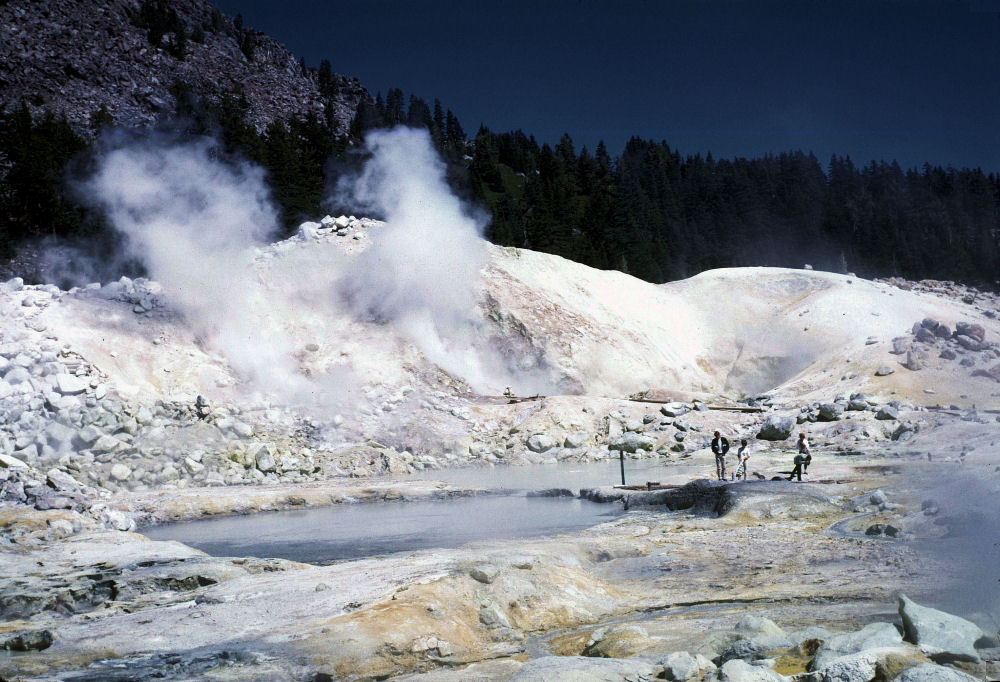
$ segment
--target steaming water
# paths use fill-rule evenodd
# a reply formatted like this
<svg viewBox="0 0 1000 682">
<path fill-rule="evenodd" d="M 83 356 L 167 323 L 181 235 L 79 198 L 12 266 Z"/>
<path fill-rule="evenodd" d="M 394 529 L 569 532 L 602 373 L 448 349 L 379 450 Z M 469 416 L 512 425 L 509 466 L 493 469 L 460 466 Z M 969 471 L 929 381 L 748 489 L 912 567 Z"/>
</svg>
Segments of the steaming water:
<svg viewBox="0 0 1000 682">
<path fill-rule="evenodd" d="M 423 549 L 457 547 L 472 541 L 537 536 L 581 529 L 611 520 L 622 513 L 621 506 L 594 503 L 580 499 L 526 497 L 522 495 L 480 495 L 447 500 L 344 505 L 299 511 L 274 512 L 165 525 L 143 530 L 144 535 L 156 540 L 176 540 L 215 556 L 278 557 L 302 562 L 325 563 Z"/>
</svg>

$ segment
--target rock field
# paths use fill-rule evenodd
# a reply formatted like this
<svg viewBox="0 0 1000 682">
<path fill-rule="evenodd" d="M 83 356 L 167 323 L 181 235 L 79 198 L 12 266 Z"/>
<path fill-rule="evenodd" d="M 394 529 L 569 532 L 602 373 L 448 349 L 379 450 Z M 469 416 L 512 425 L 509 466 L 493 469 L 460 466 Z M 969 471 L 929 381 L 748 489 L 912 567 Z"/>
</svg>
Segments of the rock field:
<svg viewBox="0 0 1000 682">
<path fill-rule="evenodd" d="M 491 247 L 476 294 L 472 350 L 452 346 L 445 361 L 410 327 L 360 314 L 341 296 L 342 276 L 380 234 L 377 220 L 330 216 L 252 254 L 253 289 L 238 306 L 252 334 L 234 346 L 223 309 L 214 325 L 195 325 L 157 281 L 127 279 L 65 290 L 10 279 L 0 289 L 0 680 L 216 679 L 637 680 L 982 680 L 1000 678 L 1000 592 L 993 572 L 1000 483 L 1000 297 L 950 282 L 866 281 L 850 275 L 766 268 L 712 271 L 658 286 L 529 251 Z M 584 531 L 312 566 L 275 558 L 211 557 L 179 543 L 150 541 L 140 534 L 150 524 L 334 504 L 374 504 L 482 493 L 497 467 L 582 466 L 618 458 L 662 464 L 661 488 L 574 487 L 540 490 L 623 506 L 629 513 Z M 731 439 L 730 472 L 741 437 L 750 442 L 749 480 L 716 481 L 709 441 L 717 429 Z M 814 457 L 803 483 L 787 482 L 796 437 L 805 432 Z M 426 471 L 478 466 L 477 485 L 439 482 Z M 469 355 L 483 371 L 475 382 L 462 372 Z"/>
</svg>

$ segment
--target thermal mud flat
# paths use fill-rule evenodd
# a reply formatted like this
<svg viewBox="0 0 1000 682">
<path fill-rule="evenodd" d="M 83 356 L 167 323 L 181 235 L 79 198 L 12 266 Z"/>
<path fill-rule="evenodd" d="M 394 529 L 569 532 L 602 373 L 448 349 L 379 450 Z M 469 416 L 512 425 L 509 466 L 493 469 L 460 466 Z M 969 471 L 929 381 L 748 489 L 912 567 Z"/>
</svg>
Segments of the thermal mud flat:
<svg viewBox="0 0 1000 682">
<path fill-rule="evenodd" d="M 716 659 L 749 613 L 770 619 L 787 632 L 818 626 L 830 631 L 854 631 L 871 622 L 896 621 L 895 598 L 902 591 L 915 600 L 938 603 L 965 580 L 960 559 L 926 551 L 933 538 L 948 535 L 949 499 L 936 500 L 931 508 L 921 494 L 928 481 L 953 476 L 957 463 L 927 461 L 923 453 L 890 458 L 874 452 L 827 458 L 824 474 L 851 482 L 818 484 L 779 481 L 697 482 L 668 491 L 645 493 L 606 488 L 583 491 L 593 499 L 631 495 L 628 514 L 588 529 L 555 536 L 475 543 L 456 549 L 424 551 L 317 566 L 278 559 L 211 557 L 175 542 L 152 542 L 139 533 L 86 529 L 62 539 L 51 539 L 51 527 L 60 520 L 74 521 L 68 512 L 3 509 L 4 533 L 21 534 L 16 548 L 3 552 L 3 635 L 52 639 L 44 651 L 10 652 L 0 659 L 4 679 L 115 680 L 157 678 L 239 680 L 316 679 L 511 679 L 530 661 L 553 655 L 628 661 L 641 667 L 680 650 Z M 359 504 L 483 494 L 484 490 L 427 481 L 367 482 L 246 489 L 197 489 L 122 497 L 121 504 L 149 522 L 354 501 Z M 863 535 L 877 521 L 899 529 L 898 537 Z M 968 672 L 988 674 L 989 663 L 976 663 Z"/>
</svg>

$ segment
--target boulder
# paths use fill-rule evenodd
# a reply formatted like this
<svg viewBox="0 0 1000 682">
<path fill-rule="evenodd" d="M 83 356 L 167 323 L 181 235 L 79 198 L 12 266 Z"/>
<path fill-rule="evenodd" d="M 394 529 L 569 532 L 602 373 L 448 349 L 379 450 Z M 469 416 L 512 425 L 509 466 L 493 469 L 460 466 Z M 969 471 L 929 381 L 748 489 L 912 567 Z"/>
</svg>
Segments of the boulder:
<svg viewBox="0 0 1000 682">
<path fill-rule="evenodd" d="M 795 645 L 784 633 L 780 635 L 757 635 L 749 638 L 737 640 L 724 649 L 720 655 L 721 662 L 737 659 L 753 661 L 769 657 L 770 652 L 787 649 Z"/>
<path fill-rule="evenodd" d="M 875 375 L 879 377 L 886 376 L 890 375 L 894 373 L 894 369 L 886 365 L 882 365 L 876 370 Z"/>
<path fill-rule="evenodd" d="M 675 402 L 673 403 L 669 403 L 661 406 L 660 411 L 664 416 L 671 417 L 679 417 L 691 411 L 689 407 L 684 403 Z"/>
<path fill-rule="evenodd" d="M 117 481 L 124 481 L 129 479 L 132 475 L 132 471 L 126 464 L 118 463 L 113 465 L 110 472 L 110 476 Z"/>
<path fill-rule="evenodd" d="M 942 323 L 933 329 L 934 334 L 939 338 L 947 339 L 952 336 L 952 330 L 945 324 Z"/>
<path fill-rule="evenodd" d="M 898 411 L 894 407 L 887 405 L 880 407 L 875 416 L 876 420 L 898 420 Z"/>
<path fill-rule="evenodd" d="M 620 450 L 630 453 L 634 453 L 640 450 L 651 451 L 656 448 L 656 438 L 630 431 L 609 442 L 608 446 L 610 450 Z"/>
<path fill-rule="evenodd" d="M 46 478 L 47 484 L 55 490 L 72 492 L 81 489 L 81 484 L 69 474 L 59 469 L 53 468 L 46 473 Z"/>
<path fill-rule="evenodd" d="M 902 619 L 907 641 L 917 645 L 936 662 L 967 661 L 980 661 L 974 644 L 983 634 L 979 626 L 960 617 L 917 604 L 904 595 L 899 596 L 899 613 Z"/>
<path fill-rule="evenodd" d="M 780 440 L 784 440 L 790 437 L 796 424 L 795 418 L 786 416 L 770 415 L 765 421 L 756 437 L 760 439 L 773 441 Z"/>
<path fill-rule="evenodd" d="M 823 682 L 869 682 L 873 680 L 888 678 L 887 672 L 920 662 L 921 658 L 919 652 L 903 647 L 885 647 L 865 650 L 834 659 L 813 673 L 813 679 Z"/>
<path fill-rule="evenodd" d="M 49 648 L 53 642 L 53 637 L 51 631 L 45 629 L 33 631 L 26 631 L 18 633 L 13 636 L 5 636 L 2 648 L 6 650 L 22 652 L 33 651 L 40 651 Z"/>
<path fill-rule="evenodd" d="M 915 335 L 916 340 L 923 343 L 927 343 L 931 344 L 935 342 L 937 338 L 932 330 L 922 326 Z"/>
<path fill-rule="evenodd" d="M 583 431 L 579 431 L 569 435 L 564 440 L 563 447 L 573 449 L 579 448 L 586 445 L 590 437 L 588 433 Z"/>
<path fill-rule="evenodd" d="M 627 680 L 634 682 L 651 682 L 658 678 L 662 668 L 646 661 L 633 659 L 609 659 L 578 656 L 546 656 L 528 661 L 509 681 L 514 682 L 620 682 Z"/>
<path fill-rule="evenodd" d="M 583 652 L 584 656 L 617 659 L 631 657 L 655 645 L 656 641 L 648 636 L 647 632 L 640 626 L 635 624 L 621 624 L 610 627 L 606 630 L 602 629 L 596 632 L 591 641 Z"/>
<path fill-rule="evenodd" d="M 263 446 L 258 449 L 254 456 L 255 467 L 262 472 L 266 473 L 273 472 L 277 469 L 277 464 L 273 455 L 267 446 Z"/>
<path fill-rule="evenodd" d="M 85 392 L 89 386 L 89 380 L 64 373 L 56 375 L 55 390 L 65 396 L 79 395 Z"/>
<path fill-rule="evenodd" d="M 735 626 L 734 630 L 738 633 L 745 636 L 786 637 L 786 632 L 771 620 L 764 617 L 752 614 L 747 614 L 740 619 Z"/>
<path fill-rule="evenodd" d="M 814 671 L 822 670 L 836 659 L 852 654 L 872 649 L 889 648 L 899 648 L 903 643 L 902 637 L 894 626 L 888 623 L 872 623 L 858 631 L 836 635 L 823 642 L 815 653 L 810 669 Z"/>
<path fill-rule="evenodd" d="M 955 335 L 955 341 L 961 346 L 967 350 L 972 351 L 978 351 L 983 350 L 985 346 L 982 342 L 964 334 Z"/>
<path fill-rule="evenodd" d="M 931 663 L 923 663 L 905 669 L 897 676 L 893 678 L 893 682 L 978 682 L 978 678 L 972 676 L 954 669 Z"/>
<path fill-rule="evenodd" d="M 0 468 L 11 469 L 27 469 L 28 465 L 20 459 L 11 455 L 0 454 Z"/>
<path fill-rule="evenodd" d="M 499 574 L 500 571 L 498 567 L 492 564 L 481 564 L 470 569 L 469 574 L 472 578 L 481 583 L 486 584 L 491 584 Z"/>
<path fill-rule="evenodd" d="M 985 340 L 985 329 L 979 324 L 964 322 L 957 322 L 955 331 L 956 335 L 965 335 L 977 341 L 981 342 Z"/>
<path fill-rule="evenodd" d="M 903 366 L 912 371 L 920 371 L 923 367 L 921 353 L 914 350 L 915 349 L 909 349 L 906 354 L 906 360 L 903 364 Z"/>
<path fill-rule="evenodd" d="M 939 355 L 940 358 L 948 360 L 954 360 L 957 356 L 955 351 L 949 348 L 944 348 Z"/>
<path fill-rule="evenodd" d="M 696 658 L 685 651 L 671 653 L 659 660 L 658 662 L 664 669 L 663 675 L 665 680 L 671 680 L 681 682 L 694 679 L 697 677 L 700 671 L 700 666 Z"/>
<path fill-rule="evenodd" d="M 725 663 L 711 676 L 704 678 L 708 680 L 714 680 L 718 682 L 784 682 L 786 678 L 767 667 L 751 665 L 740 659 L 734 659 Z"/>
<path fill-rule="evenodd" d="M 824 403 L 819 406 L 819 408 L 817 416 L 820 421 L 836 421 L 840 419 L 844 411 L 844 406 L 839 403 Z"/>
<path fill-rule="evenodd" d="M 868 408 L 868 404 L 866 400 L 862 399 L 853 399 L 848 402 L 846 409 L 849 411 L 863 411 Z"/>
<path fill-rule="evenodd" d="M 926 317 L 920 323 L 922 328 L 928 329 L 932 331 L 938 327 L 939 323 L 936 319 L 930 317 Z"/>
<path fill-rule="evenodd" d="M 909 347 L 910 341 L 907 337 L 898 337 L 892 340 L 893 345 L 892 354 L 901 355 L 905 353 Z"/>
<path fill-rule="evenodd" d="M 299 226 L 298 231 L 299 236 L 306 240 L 315 240 L 318 236 L 318 230 L 323 228 L 322 223 L 308 222 L 304 222 Z"/>
<path fill-rule="evenodd" d="M 558 446 L 558 443 L 555 438 L 546 434 L 535 434 L 528 438 L 525 445 L 533 452 L 540 453 L 554 448 Z"/>
<path fill-rule="evenodd" d="M 891 438 L 894 441 L 904 441 L 910 438 L 915 432 L 915 427 L 911 424 L 907 422 L 900 422 L 896 428 L 892 431 Z"/>
</svg>

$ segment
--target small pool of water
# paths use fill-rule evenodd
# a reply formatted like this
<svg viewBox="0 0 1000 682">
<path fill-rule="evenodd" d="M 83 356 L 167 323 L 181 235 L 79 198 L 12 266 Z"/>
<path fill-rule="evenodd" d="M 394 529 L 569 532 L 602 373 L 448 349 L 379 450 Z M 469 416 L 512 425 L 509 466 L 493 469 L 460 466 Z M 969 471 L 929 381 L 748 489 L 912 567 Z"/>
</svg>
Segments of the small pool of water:
<svg viewBox="0 0 1000 682">
<path fill-rule="evenodd" d="M 162 525 L 143 530 L 144 535 L 156 540 L 176 540 L 215 556 L 278 557 L 307 563 L 325 563 L 432 548 L 454 548 L 473 541 L 538 536 L 582 529 L 611 520 L 624 513 L 620 505 L 599 504 L 574 498 L 527 497 L 521 494 L 463 496 L 447 500 L 352 504 L 293 511 L 271 512 Z"/>
<path fill-rule="evenodd" d="M 539 490 L 553 488 L 564 488 L 577 492 L 582 488 L 619 485 L 621 481 L 620 463 L 617 456 L 610 459 L 584 463 L 572 462 L 524 466 L 471 466 L 455 468 L 429 469 L 405 476 L 394 477 L 402 480 L 415 478 L 423 480 L 438 480 L 460 485 L 479 486 L 503 490 Z M 630 485 L 644 485 L 647 481 L 676 482 L 686 482 L 694 478 L 715 477 L 714 462 L 684 463 L 675 463 L 656 458 L 634 460 L 625 459 L 625 471 L 626 483 Z"/>
</svg>

